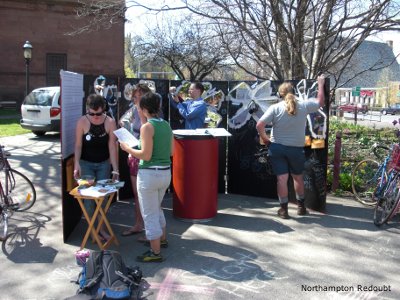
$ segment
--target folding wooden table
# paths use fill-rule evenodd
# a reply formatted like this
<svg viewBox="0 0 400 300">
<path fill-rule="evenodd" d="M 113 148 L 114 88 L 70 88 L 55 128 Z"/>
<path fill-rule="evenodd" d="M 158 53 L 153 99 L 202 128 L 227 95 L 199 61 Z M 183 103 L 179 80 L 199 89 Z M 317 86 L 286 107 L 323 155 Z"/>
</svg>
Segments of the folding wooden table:
<svg viewBox="0 0 400 300">
<path fill-rule="evenodd" d="M 90 233 L 101 250 L 106 249 L 113 242 L 117 245 L 119 245 L 119 241 L 116 237 L 108 220 L 106 214 L 111 204 L 113 199 L 117 192 L 116 189 L 114 192 L 101 196 L 95 196 L 82 195 L 77 187 L 70 191 L 70 195 L 72 195 L 78 202 L 81 208 L 85 218 L 88 224 L 88 228 L 84 237 L 81 244 L 80 249 L 84 249 L 90 235 Z M 95 201 L 96 205 L 95 211 L 92 216 L 89 216 L 88 212 L 87 212 L 83 201 L 86 200 Z M 109 238 L 104 244 L 99 236 L 99 231 L 104 222 L 110 236 L 110 240 Z M 98 215 L 100 215 L 99 221 L 96 227 L 94 225 L 96 221 Z M 103 203 L 107 198 L 107 202 L 103 210 Z"/>
</svg>

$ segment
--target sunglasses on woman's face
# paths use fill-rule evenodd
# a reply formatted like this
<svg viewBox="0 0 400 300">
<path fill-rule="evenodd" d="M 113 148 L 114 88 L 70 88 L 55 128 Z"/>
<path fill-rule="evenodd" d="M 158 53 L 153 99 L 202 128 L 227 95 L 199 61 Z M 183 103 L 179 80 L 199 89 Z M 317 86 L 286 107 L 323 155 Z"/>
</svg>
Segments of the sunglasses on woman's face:
<svg viewBox="0 0 400 300">
<path fill-rule="evenodd" d="M 99 116 L 103 115 L 103 112 L 94 113 L 92 112 L 88 112 L 88 115 L 91 116 Z"/>
</svg>

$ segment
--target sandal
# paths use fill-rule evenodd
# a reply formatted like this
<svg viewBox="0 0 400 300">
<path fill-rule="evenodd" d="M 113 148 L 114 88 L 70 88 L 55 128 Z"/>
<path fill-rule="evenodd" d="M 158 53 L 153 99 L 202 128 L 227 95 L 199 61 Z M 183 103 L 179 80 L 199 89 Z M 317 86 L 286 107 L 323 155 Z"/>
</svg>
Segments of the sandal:
<svg viewBox="0 0 400 300">
<path fill-rule="evenodd" d="M 143 230 L 144 229 L 139 230 L 135 229 L 138 227 L 135 226 L 133 227 L 132 227 L 122 232 L 121 235 L 122 236 L 124 237 L 133 235 L 141 233 Z"/>
</svg>

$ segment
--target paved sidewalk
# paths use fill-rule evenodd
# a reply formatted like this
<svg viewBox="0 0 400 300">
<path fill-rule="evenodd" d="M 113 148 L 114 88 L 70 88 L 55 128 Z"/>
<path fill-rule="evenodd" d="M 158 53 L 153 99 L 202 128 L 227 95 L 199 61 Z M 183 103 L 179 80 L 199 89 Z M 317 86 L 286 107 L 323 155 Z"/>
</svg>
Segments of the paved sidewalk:
<svg viewBox="0 0 400 300">
<path fill-rule="evenodd" d="M 350 199 L 327 196 L 327 214 L 312 212 L 304 217 L 297 217 L 295 205 L 289 205 L 290 220 L 281 220 L 276 216 L 277 200 L 237 195 L 218 195 L 218 216 L 210 222 L 194 224 L 180 221 L 173 217 L 171 194 L 167 194 L 164 203 L 164 211 L 167 219 L 169 248 L 163 250 L 166 261 L 162 263 L 145 264 L 135 262 L 135 257 L 147 249 L 135 239 L 139 236 L 121 237 L 120 233 L 133 223 L 133 202 L 119 202 L 113 205 L 110 211 L 110 219 L 121 244 L 112 248 L 121 252 L 128 265 L 139 265 L 143 271 L 149 300 L 162 299 L 180 300 L 193 299 L 350 299 L 400 299 L 400 266 L 398 260 L 400 245 L 400 221 L 398 217 L 389 225 L 378 228 L 372 224 L 372 210 Z M 83 219 L 66 244 L 62 240 L 62 220 L 61 216 L 59 143 L 50 137 L 40 139 L 28 133 L 25 143 L 17 142 L 14 137 L 0 139 L 0 144 L 8 144 L 14 159 L 13 165 L 24 170 L 34 182 L 38 192 L 38 199 L 32 211 L 13 215 L 11 231 L 16 233 L 13 237 L 25 237 L 15 248 L 9 248 L 7 241 L 2 245 L 3 252 L 0 257 L 3 273 L 0 281 L 2 287 L 1 300 L 63 299 L 74 294 L 78 287 L 69 280 L 75 280 L 80 269 L 75 263 L 74 253 L 78 248 L 86 228 Z M 32 155 L 32 147 L 41 152 L 41 156 Z M 94 244 L 88 243 L 89 248 L 96 249 Z"/>
<path fill-rule="evenodd" d="M 393 129 L 397 128 L 392 123 L 394 119 L 398 120 L 400 118 L 397 116 L 382 116 L 376 115 L 376 114 L 372 116 L 368 115 L 362 115 L 362 114 L 358 116 L 357 120 L 357 124 L 363 126 L 370 127 L 378 129 L 388 128 Z M 344 116 L 345 117 L 339 118 L 339 120 L 350 123 L 350 124 L 354 124 L 354 115 L 349 113 Z M 336 119 L 336 117 L 332 116 L 329 117 L 332 119 Z"/>
</svg>

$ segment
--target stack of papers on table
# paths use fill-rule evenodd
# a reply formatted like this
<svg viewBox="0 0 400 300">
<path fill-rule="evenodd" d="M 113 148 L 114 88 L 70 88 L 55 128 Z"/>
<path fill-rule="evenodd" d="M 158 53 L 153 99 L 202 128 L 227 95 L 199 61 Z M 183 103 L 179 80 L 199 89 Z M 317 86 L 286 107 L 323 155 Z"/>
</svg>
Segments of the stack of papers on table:
<svg viewBox="0 0 400 300">
<path fill-rule="evenodd" d="M 83 189 L 79 189 L 79 193 L 83 196 L 98 197 L 106 196 L 105 195 L 113 193 L 117 191 L 117 188 L 113 186 L 104 186 L 106 187 L 100 186 L 91 186 L 91 187 Z"/>
</svg>

